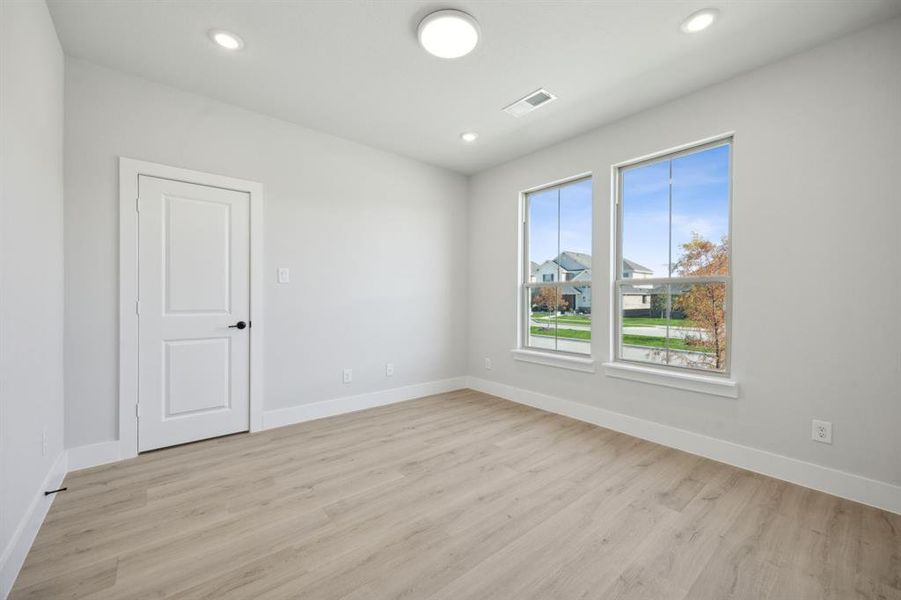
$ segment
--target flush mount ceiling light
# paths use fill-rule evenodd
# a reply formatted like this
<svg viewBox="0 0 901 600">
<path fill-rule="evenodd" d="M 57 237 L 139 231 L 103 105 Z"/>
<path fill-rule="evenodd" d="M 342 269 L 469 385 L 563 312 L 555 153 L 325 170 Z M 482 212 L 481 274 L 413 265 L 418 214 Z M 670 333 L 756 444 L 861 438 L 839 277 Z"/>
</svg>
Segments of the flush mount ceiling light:
<svg viewBox="0 0 901 600">
<path fill-rule="evenodd" d="M 479 25 L 473 17 L 461 11 L 450 9 L 445 9 L 427 15 L 420 23 L 418 29 L 418 39 L 423 48 L 432 55 L 442 58 L 451 59 L 461 57 L 471 52 L 479 42 Z"/>
<path fill-rule="evenodd" d="M 717 9 L 707 8 L 696 12 L 691 15 L 682 22 L 680 29 L 686 33 L 696 33 L 704 30 L 714 23 L 718 15 Z"/>
<path fill-rule="evenodd" d="M 244 45 L 243 40 L 237 35 L 227 31 L 214 29 L 209 31 L 209 37 L 218 45 L 228 50 L 240 50 Z"/>
<path fill-rule="evenodd" d="M 471 143 L 477 140 L 479 136 L 479 134 L 475 132 L 465 132 L 460 135 L 460 137 L 464 142 Z"/>
</svg>

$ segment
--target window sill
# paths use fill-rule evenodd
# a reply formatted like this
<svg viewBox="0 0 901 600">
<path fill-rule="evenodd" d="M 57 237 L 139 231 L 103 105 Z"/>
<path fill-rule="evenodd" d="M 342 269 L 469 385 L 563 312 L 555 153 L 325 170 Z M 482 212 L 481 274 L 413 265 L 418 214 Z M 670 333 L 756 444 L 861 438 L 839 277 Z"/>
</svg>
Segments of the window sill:
<svg viewBox="0 0 901 600">
<path fill-rule="evenodd" d="M 607 376 L 645 383 L 691 391 L 731 398 L 738 398 L 739 393 L 737 381 L 725 378 L 688 373 L 675 372 L 629 364 L 608 362 L 603 364 Z"/>
<path fill-rule="evenodd" d="M 582 357 L 525 349 L 513 349 L 511 352 L 515 360 L 559 368 L 589 373 L 594 373 L 596 369 L 594 360 L 589 357 Z"/>
</svg>

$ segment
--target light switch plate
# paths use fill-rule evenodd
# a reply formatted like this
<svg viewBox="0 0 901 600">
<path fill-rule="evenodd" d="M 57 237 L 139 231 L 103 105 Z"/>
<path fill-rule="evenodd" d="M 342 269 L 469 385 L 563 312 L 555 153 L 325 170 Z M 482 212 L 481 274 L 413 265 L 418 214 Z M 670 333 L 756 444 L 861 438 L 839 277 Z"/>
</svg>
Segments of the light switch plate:
<svg viewBox="0 0 901 600">
<path fill-rule="evenodd" d="M 282 268 L 278 268 L 277 277 L 278 283 L 283 284 L 289 283 L 290 279 L 290 273 L 289 268 L 285 267 L 280 267 Z"/>
</svg>

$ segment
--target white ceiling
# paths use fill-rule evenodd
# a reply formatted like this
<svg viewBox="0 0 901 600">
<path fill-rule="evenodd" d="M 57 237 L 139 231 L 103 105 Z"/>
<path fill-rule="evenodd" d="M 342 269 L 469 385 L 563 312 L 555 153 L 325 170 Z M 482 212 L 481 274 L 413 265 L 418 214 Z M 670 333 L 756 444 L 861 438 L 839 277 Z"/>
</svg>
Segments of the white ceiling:
<svg viewBox="0 0 901 600">
<path fill-rule="evenodd" d="M 708 85 L 894 15 L 901 14 L 901 0 L 758 0 L 502 1 L 452 0 L 442 3 L 407 0 L 294 1 L 50 0 L 49 5 L 64 49 L 68 54 L 279 118 L 469 174 L 531 152 L 591 128 Z M 480 21 L 483 40 L 472 54 L 452 62 L 431 57 L 418 46 L 415 29 L 421 17 L 439 8 L 460 8 Z M 505 105 L 542 86 L 558 95 L 560 99 L 519 120 L 500 112 Z M 689 14 L 708 5 L 720 8 L 720 20 L 709 30 L 692 36 L 681 33 L 678 25 Z M 211 44 L 206 33 L 215 27 L 241 34 L 247 46 L 239 53 L 229 53 Z M 460 141 L 459 134 L 472 129 L 482 136 L 471 146 Z"/>
</svg>

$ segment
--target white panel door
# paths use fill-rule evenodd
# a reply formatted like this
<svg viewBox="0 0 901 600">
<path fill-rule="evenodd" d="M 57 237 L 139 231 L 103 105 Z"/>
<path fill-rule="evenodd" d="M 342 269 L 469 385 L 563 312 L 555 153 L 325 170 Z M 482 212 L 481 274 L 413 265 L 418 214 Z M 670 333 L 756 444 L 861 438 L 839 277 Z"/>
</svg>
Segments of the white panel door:
<svg viewBox="0 0 901 600">
<path fill-rule="evenodd" d="M 139 360 L 138 449 L 142 451 L 249 430 L 249 197 L 248 193 L 140 175 L 138 207 L 139 223 Z"/>
</svg>

